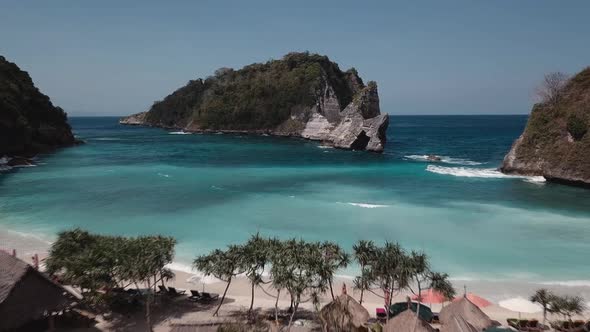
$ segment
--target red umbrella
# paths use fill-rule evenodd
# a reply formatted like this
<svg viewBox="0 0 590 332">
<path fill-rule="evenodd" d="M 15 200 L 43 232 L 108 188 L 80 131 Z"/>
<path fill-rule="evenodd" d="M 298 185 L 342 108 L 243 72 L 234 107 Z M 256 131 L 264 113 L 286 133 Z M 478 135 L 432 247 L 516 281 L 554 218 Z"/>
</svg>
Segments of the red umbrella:
<svg viewBox="0 0 590 332">
<path fill-rule="evenodd" d="M 462 297 L 466 297 L 467 299 L 478 307 L 483 308 L 492 305 L 492 303 L 485 299 L 472 293 L 467 293 L 467 294 L 461 297 L 457 297 L 452 301 L 457 301 L 461 299 Z"/>
<path fill-rule="evenodd" d="M 421 299 L 418 299 L 418 295 L 416 295 L 412 296 L 412 300 L 417 301 L 424 303 L 442 303 L 446 302 L 446 300 L 444 296 L 439 292 L 438 292 L 431 289 L 421 293 Z"/>
</svg>

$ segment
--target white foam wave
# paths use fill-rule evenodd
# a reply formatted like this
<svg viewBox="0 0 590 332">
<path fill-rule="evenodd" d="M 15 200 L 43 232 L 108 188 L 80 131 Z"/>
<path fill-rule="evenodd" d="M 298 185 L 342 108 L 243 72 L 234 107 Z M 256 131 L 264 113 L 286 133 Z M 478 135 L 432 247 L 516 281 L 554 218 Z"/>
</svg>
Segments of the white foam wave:
<svg viewBox="0 0 590 332">
<path fill-rule="evenodd" d="M 169 134 L 174 135 L 187 135 L 191 134 L 190 132 L 178 131 L 171 131 L 173 132 L 169 132 Z"/>
<path fill-rule="evenodd" d="M 558 286 L 575 287 L 590 287 L 590 280 L 569 280 L 567 281 L 554 281 L 538 282 L 540 283 L 538 284 L 551 286 L 552 285 Z"/>
<path fill-rule="evenodd" d="M 120 138 L 110 137 L 101 137 L 97 138 L 94 138 L 90 140 L 101 141 L 118 141 L 122 140 Z"/>
<path fill-rule="evenodd" d="M 438 162 L 440 162 L 450 164 L 455 164 L 471 166 L 482 165 L 483 163 L 460 158 L 455 158 L 447 156 L 435 156 L 441 159 Z M 407 155 L 403 157 L 405 158 L 418 161 L 429 162 L 435 162 L 437 161 L 434 161 L 429 159 L 429 155 Z"/>
<path fill-rule="evenodd" d="M 0 157 L 0 165 L 5 164 L 7 164 L 9 162 L 9 158 L 5 156 L 1 156 L 3 157 Z"/>
<path fill-rule="evenodd" d="M 369 209 L 378 208 L 382 208 L 389 207 L 389 205 L 374 204 L 364 203 L 347 202 L 346 204 L 353 206 L 355 206 L 365 208 L 371 208 Z"/>
<path fill-rule="evenodd" d="M 324 145 L 318 145 L 317 147 L 321 149 L 333 149 L 333 148 L 332 146 Z"/>
<path fill-rule="evenodd" d="M 509 175 L 502 173 L 496 169 L 484 168 L 449 167 L 438 166 L 436 165 L 430 165 L 425 169 L 428 171 L 434 173 L 459 177 L 481 178 L 514 179 L 523 179 L 528 182 L 537 183 L 544 183 L 545 181 L 544 177 L 540 176 L 529 176 Z"/>
<path fill-rule="evenodd" d="M 191 266 L 176 262 L 173 262 L 165 266 L 173 270 L 191 274 L 191 275 L 186 281 L 193 284 L 210 284 L 220 282 L 222 281 L 212 276 L 205 276 L 202 272 L 193 270 Z"/>
<path fill-rule="evenodd" d="M 159 176 L 163 176 L 162 177 L 168 178 L 171 176 L 169 174 L 159 173 L 156 174 Z"/>
</svg>

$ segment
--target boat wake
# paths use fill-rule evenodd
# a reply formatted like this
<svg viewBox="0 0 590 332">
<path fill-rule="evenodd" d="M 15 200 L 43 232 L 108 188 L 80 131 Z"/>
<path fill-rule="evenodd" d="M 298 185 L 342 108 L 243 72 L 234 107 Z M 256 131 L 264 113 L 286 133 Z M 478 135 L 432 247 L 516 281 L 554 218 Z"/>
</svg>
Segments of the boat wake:
<svg viewBox="0 0 590 332">
<path fill-rule="evenodd" d="M 443 156 L 433 155 L 439 158 L 441 163 L 454 164 L 471 166 L 482 165 L 483 163 L 460 158 L 455 158 L 447 156 Z M 429 159 L 429 155 L 407 155 L 403 158 L 414 160 L 416 161 L 429 162 L 437 162 Z"/>
<path fill-rule="evenodd" d="M 528 182 L 533 183 L 543 183 L 546 181 L 544 177 L 540 176 L 529 176 L 509 175 L 502 173 L 496 169 L 488 168 L 478 168 L 456 167 L 447 167 L 434 165 L 430 165 L 426 167 L 426 171 L 439 174 L 456 176 L 457 177 L 484 178 L 507 179 L 522 179 Z"/>
</svg>

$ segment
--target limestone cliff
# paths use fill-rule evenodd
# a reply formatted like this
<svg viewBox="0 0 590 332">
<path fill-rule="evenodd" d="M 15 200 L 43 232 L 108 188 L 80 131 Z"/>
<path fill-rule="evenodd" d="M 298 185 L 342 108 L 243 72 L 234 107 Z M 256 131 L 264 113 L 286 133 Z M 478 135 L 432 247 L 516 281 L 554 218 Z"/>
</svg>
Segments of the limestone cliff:
<svg viewBox="0 0 590 332">
<path fill-rule="evenodd" d="M 505 158 L 501 169 L 505 174 L 541 175 L 551 181 L 575 185 L 590 186 L 590 135 L 587 130 L 590 126 L 590 68 L 587 68 L 573 77 L 567 82 L 554 100 L 538 104 L 534 106 L 523 134 L 518 138 Z"/>
<path fill-rule="evenodd" d="M 337 65 L 324 56 L 306 53 L 291 53 L 279 60 L 272 60 L 263 64 L 253 64 L 238 70 L 223 68 L 216 71 L 214 76 L 203 79 L 194 80 L 153 105 L 149 111 L 136 114 L 121 119 L 120 123 L 128 125 L 143 125 L 179 129 L 190 132 L 211 131 L 264 133 L 280 136 L 292 136 L 322 141 L 338 148 L 381 152 L 384 148 L 389 117 L 380 113 L 377 84 L 370 81 L 366 86 L 354 68 L 344 72 Z"/>
<path fill-rule="evenodd" d="M 27 72 L 20 70 L 16 64 L 7 61 L 4 57 L 0 56 L 0 157 L 6 155 L 13 156 L 17 155 L 26 156 L 48 151 L 58 147 L 70 145 L 75 143 L 65 112 L 60 108 L 53 105 L 49 98 L 37 89 Z"/>
</svg>

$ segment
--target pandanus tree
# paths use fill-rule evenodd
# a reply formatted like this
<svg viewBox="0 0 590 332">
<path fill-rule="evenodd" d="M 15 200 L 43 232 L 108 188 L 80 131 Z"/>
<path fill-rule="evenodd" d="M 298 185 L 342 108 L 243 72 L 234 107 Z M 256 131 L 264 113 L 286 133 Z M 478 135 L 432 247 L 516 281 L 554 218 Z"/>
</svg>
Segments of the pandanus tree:
<svg viewBox="0 0 590 332">
<path fill-rule="evenodd" d="M 193 264 L 194 268 L 202 272 L 206 277 L 211 275 L 227 283 L 221 299 L 213 315 L 217 316 L 219 312 L 220 308 L 224 301 L 232 281 L 235 277 L 243 272 L 240 260 L 242 249 L 240 246 L 230 245 L 225 251 L 217 249 L 207 255 L 203 255 L 196 258 Z"/>
<path fill-rule="evenodd" d="M 543 324 L 545 327 L 547 317 L 547 313 L 550 312 L 550 307 L 552 302 L 555 298 L 555 295 L 551 291 L 542 288 L 537 290 L 530 298 L 530 302 L 537 303 L 542 306 L 543 310 Z"/>
<path fill-rule="evenodd" d="M 383 247 L 378 248 L 376 259 L 369 272 L 371 287 L 382 290 L 387 310 L 391 307 L 393 298 L 395 292 L 406 288 L 410 280 L 410 276 L 411 270 L 405 252 L 398 243 L 386 242 Z"/>
<path fill-rule="evenodd" d="M 412 251 L 406 258 L 406 264 L 408 264 L 412 283 L 408 284 L 408 288 L 418 297 L 418 299 L 414 329 L 417 327 L 419 318 L 422 298 L 422 290 L 430 290 L 441 293 L 446 299 L 451 299 L 455 296 L 455 291 L 452 285 L 448 279 L 448 275 L 444 273 L 438 273 L 431 270 L 428 256 L 422 252 Z M 414 287 L 411 286 L 413 283 Z"/>
<path fill-rule="evenodd" d="M 280 255 L 274 255 L 271 270 L 271 277 L 273 285 L 277 290 L 286 289 L 289 293 L 291 297 L 293 307 L 289 321 L 288 330 L 292 325 L 293 319 L 297 312 L 301 302 L 307 297 L 314 302 L 318 300 L 318 294 L 325 293 L 328 288 L 328 282 L 324 268 L 324 259 L 321 248 L 321 244 L 317 243 L 308 243 L 302 240 L 291 239 L 282 243 Z"/>
<path fill-rule="evenodd" d="M 345 268 L 349 264 L 350 260 L 350 256 L 337 244 L 333 242 L 323 242 L 320 246 L 320 253 L 322 258 L 320 267 L 322 276 L 328 283 L 329 289 L 333 301 L 335 298 L 333 288 L 333 281 L 335 273 L 340 269 Z"/>
<path fill-rule="evenodd" d="M 253 309 L 255 292 L 255 288 L 264 282 L 263 277 L 264 271 L 270 260 L 272 246 L 270 245 L 272 240 L 263 238 L 257 233 L 248 240 L 246 244 L 240 246 L 239 259 L 240 270 L 244 271 L 251 285 L 251 299 L 248 314 L 251 315 Z"/>
<path fill-rule="evenodd" d="M 360 299 L 359 303 L 362 304 L 363 301 L 364 291 L 370 289 L 371 279 L 370 275 L 371 271 L 371 264 L 374 264 L 376 260 L 378 247 L 377 249 L 373 241 L 360 240 L 355 244 L 353 246 L 353 254 L 355 259 L 359 265 L 360 269 L 360 276 L 357 276 L 354 280 L 354 287 L 360 290 Z"/>
</svg>

